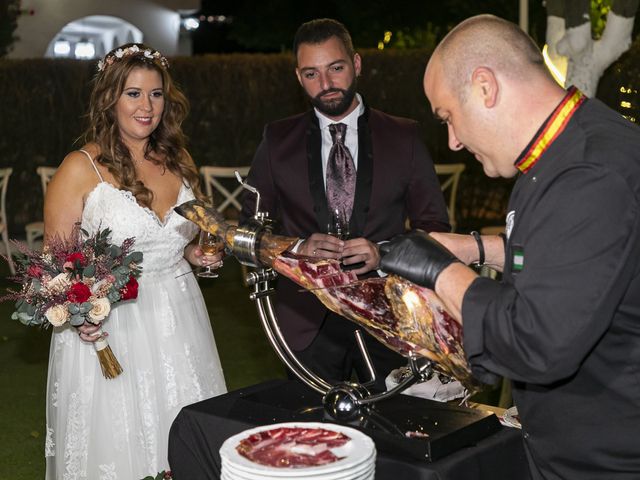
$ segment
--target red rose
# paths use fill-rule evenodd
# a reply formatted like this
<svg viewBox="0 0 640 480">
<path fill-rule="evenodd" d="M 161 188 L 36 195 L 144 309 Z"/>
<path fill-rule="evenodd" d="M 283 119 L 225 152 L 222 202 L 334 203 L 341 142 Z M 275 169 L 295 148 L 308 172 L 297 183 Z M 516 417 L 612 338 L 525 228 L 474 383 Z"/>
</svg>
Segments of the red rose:
<svg viewBox="0 0 640 480">
<path fill-rule="evenodd" d="M 138 295 L 138 283 L 136 279 L 131 275 L 130 278 L 126 285 L 120 290 L 121 300 L 125 300 L 136 299 Z"/>
<path fill-rule="evenodd" d="M 89 287 L 85 284 L 81 282 L 78 282 L 73 284 L 67 292 L 67 298 L 70 302 L 75 303 L 81 303 L 85 302 L 90 298 L 91 294 Z"/>
<path fill-rule="evenodd" d="M 80 266 L 85 267 L 87 263 L 86 257 L 80 252 L 76 252 L 69 254 L 66 258 L 66 262 L 69 262 L 75 267 L 77 261 L 79 262 Z"/>
<path fill-rule="evenodd" d="M 39 278 L 41 277 L 43 273 L 43 269 L 39 266 L 35 265 L 30 265 L 27 270 L 27 275 L 34 278 Z"/>
</svg>

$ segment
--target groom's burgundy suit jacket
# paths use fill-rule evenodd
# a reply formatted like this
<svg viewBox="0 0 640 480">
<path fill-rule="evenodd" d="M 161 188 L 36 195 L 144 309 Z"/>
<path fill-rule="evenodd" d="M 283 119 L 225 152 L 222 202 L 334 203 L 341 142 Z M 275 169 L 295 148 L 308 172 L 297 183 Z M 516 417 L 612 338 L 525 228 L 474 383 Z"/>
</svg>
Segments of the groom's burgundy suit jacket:
<svg viewBox="0 0 640 480">
<path fill-rule="evenodd" d="M 412 229 L 418 228 L 427 231 L 450 231 L 447 210 L 431 158 L 419 136 L 417 123 L 411 120 L 391 116 L 374 109 L 366 108 L 358 121 L 358 154 L 356 192 L 350 226 L 350 238 L 364 237 L 375 243 L 385 240 L 404 232 L 407 218 Z M 247 182 L 258 189 L 261 195 L 261 210 L 266 210 L 277 223 L 275 231 L 284 235 L 305 238 L 316 232 L 326 232 L 329 219 L 329 211 L 325 195 L 321 156 L 321 134 L 314 110 L 272 123 L 265 127 L 263 138 L 254 156 Z M 310 344 L 321 326 L 327 310 L 312 293 L 299 292 L 300 287 L 284 277 L 279 277 L 276 288 L 275 311 L 285 338 L 293 350 L 302 350 Z M 244 194 L 241 221 L 252 216 L 255 210 L 255 194 Z"/>
</svg>

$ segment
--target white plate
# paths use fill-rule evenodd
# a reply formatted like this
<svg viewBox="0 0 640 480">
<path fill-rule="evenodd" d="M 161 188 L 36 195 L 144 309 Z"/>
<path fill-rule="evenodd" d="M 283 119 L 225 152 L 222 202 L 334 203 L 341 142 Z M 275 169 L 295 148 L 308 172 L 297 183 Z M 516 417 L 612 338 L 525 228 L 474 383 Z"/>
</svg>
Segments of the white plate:
<svg viewBox="0 0 640 480">
<path fill-rule="evenodd" d="M 324 473 L 320 473 L 316 475 L 304 476 L 305 480 L 314 480 L 318 479 L 327 480 L 352 480 L 365 478 L 375 472 L 375 457 L 371 462 L 357 466 L 353 468 L 334 472 Z M 231 478 L 246 480 L 264 480 L 270 478 L 284 478 L 280 476 L 272 476 L 265 473 L 249 472 L 245 470 L 235 468 L 232 464 L 222 462 L 222 473 Z M 300 469 L 291 469 L 295 471 Z"/>
<path fill-rule="evenodd" d="M 363 470 L 357 471 L 346 471 L 303 477 L 307 480 L 360 480 L 373 479 L 375 476 L 375 463 Z M 221 476 L 221 480 L 261 480 L 278 479 L 284 477 L 275 477 L 265 476 L 265 474 L 251 474 L 246 472 L 229 470 L 223 466 Z"/>
<path fill-rule="evenodd" d="M 291 478 L 310 477 L 332 473 L 342 473 L 366 463 L 375 463 L 375 446 L 371 438 L 359 431 L 349 427 L 330 423 L 310 422 L 289 422 L 284 423 L 262 426 L 246 430 L 227 439 L 220 448 L 220 454 L 224 468 L 230 468 L 235 472 L 244 472 L 255 475 L 261 475 L 261 478 L 270 477 L 287 477 Z M 239 454 L 236 448 L 240 441 L 255 433 L 278 428 L 320 428 L 345 434 L 352 439 L 343 446 L 330 449 L 334 454 L 344 458 L 332 463 L 318 466 L 297 468 L 283 468 L 271 467 L 256 463 Z"/>
<path fill-rule="evenodd" d="M 349 471 L 324 474 L 302 477 L 306 480 L 357 480 L 369 478 L 374 478 L 375 472 L 375 464 L 364 470 L 355 472 Z M 271 476 L 267 474 L 252 474 L 241 471 L 230 471 L 223 467 L 221 478 L 223 480 L 231 479 L 236 480 L 278 480 L 286 477 Z M 292 478 L 301 478 L 299 477 L 289 477 Z"/>
</svg>

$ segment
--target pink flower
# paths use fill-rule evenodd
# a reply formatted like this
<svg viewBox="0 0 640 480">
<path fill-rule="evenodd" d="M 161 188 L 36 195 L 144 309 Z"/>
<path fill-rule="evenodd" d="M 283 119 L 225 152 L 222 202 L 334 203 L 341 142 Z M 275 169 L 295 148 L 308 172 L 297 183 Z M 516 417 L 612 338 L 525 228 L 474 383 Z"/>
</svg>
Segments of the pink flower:
<svg viewBox="0 0 640 480">
<path fill-rule="evenodd" d="M 81 282 L 77 282 L 72 285 L 67 292 L 67 298 L 70 302 L 75 303 L 82 303 L 87 301 L 91 295 L 91 291 L 87 285 Z"/>
<path fill-rule="evenodd" d="M 39 266 L 35 265 L 30 265 L 27 270 L 27 275 L 31 277 L 37 278 L 41 277 L 43 273 L 43 269 Z"/>
</svg>

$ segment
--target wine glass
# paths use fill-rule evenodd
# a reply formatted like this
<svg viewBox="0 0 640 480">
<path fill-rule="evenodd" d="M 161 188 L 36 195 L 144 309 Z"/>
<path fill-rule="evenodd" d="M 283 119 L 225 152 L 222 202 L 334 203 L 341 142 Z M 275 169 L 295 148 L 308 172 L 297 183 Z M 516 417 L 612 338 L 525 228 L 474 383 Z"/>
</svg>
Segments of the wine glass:
<svg viewBox="0 0 640 480">
<path fill-rule="evenodd" d="M 343 209 L 335 208 L 331 213 L 330 219 L 327 228 L 327 233 L 333 236 L 342 240 L 347 240 L 349 237 L 349 221 L 347 217 L 346 213 Z"/>
<path fill-rule="evenodd" d="M 204 230 L 201 230 L 199 238 L 199 245 L 204 255 L 215 255 L 224 249 L 224 244 L 218 236 Z M 210 267 L 212 266 L 208 265 L 196 274 L 200 277 L 209 278 L 217 278 L 220 276 Z"/>
</svg>

